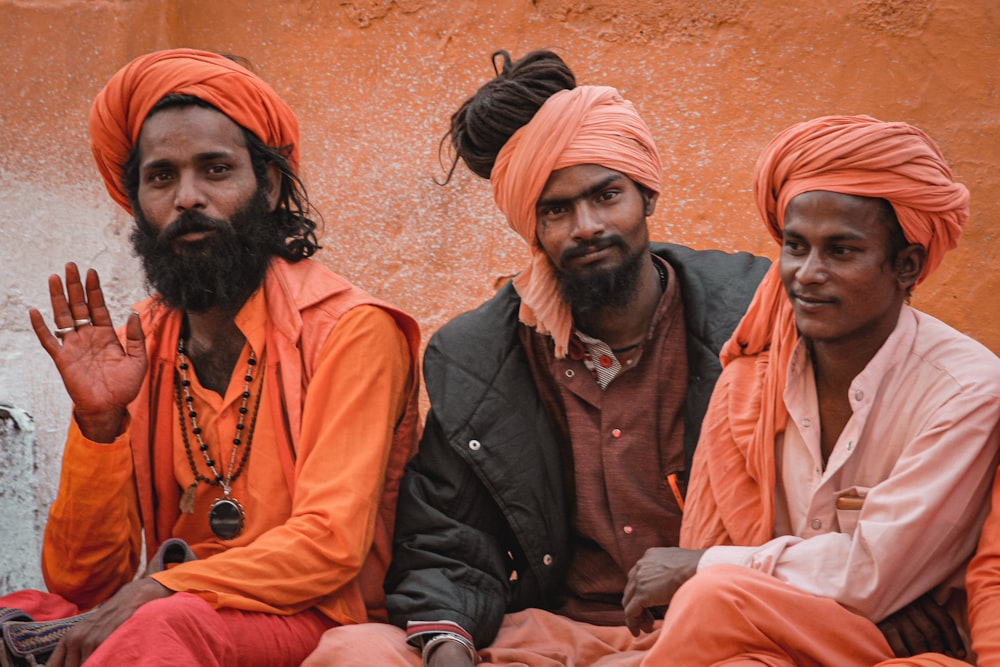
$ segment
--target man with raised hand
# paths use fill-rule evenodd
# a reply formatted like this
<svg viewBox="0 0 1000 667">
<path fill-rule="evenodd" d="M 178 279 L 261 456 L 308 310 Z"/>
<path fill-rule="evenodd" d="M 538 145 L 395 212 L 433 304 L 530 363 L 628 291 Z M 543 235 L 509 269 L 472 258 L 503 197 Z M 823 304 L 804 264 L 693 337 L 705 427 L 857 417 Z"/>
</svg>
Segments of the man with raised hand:
<svg viewBox="0 0 1000 667">
<path fill-rule="evenodd" d="M 398 479 L 415 443 L 418 329 L 412 318 L 360 290 L 309 258 L 318 248 L 310 206 L 298 174 L 299 138 L 296 116 L 267 83 L 233 59 L 202 51 L 176 49 L 140 56 L 115 74 L 93 103 L 90 119 L 93 152 L 111 197 L 136 218 L 131 240 L 155 295 L 140 304 L 116 336 L 96 271 L 82 275 L 74 264 L 49 280 L 55 332 L 36 309 L 30 312 L 34 332 L 55 363 L 73 402 L 73 416 L 65 449 L 60 487 L 46 526 L 42 569 L 51 594 L 20 592 L 0 601 L 46 620 L 98 607 L 66 633 L 48 665 L 298 665 L 328 627 L 384 616 L 381 585 L 388 557 Z M 182 539 L 197 558 L 135 579 L 143 546 L 148 554 Z"/>
</svg>

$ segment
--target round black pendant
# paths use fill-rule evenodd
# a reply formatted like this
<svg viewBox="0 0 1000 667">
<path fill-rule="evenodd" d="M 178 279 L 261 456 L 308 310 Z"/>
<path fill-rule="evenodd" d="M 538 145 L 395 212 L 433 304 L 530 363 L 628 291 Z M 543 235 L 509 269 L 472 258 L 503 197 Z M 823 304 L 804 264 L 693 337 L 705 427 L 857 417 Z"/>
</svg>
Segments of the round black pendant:
<svg viewBox="0 0 1000 667">
<path fill-rule="evenodd" d="M 245 519 L 245 513 L 239 502 L 232 498 L 227 496 L 214 501 L 210 509 L 209 518 L 209 526 L 213 533 L 222 540 L 230 540 L 240 535 L 243 531 Z"/>
</svg>

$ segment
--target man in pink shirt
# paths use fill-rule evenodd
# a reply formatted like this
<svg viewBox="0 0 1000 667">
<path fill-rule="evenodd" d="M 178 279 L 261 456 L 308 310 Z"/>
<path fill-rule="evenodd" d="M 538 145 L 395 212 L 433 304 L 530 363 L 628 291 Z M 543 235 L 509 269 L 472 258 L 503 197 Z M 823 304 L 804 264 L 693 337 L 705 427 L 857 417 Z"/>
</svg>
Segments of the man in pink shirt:
<svg viewBox="0 0 1000 667">
<path fill-rule="evenodd" d="M 968 215 L 968 191 L 954 180 L 938 148 L 926 134 L 906 124 L 843 116 L 820 118 L 788 128 L 773 140 L 757 164 L 753 193 L 768 229 L 781 246 L 780 259 L 763 281 L 748 312 L 722 353 L 724 368 L 705 419 L 692 471 L 679 548 L 651 548 L 632 570 L 625 593 L 626 618 L 633 631 L 653 629 L 651 609 L 670 604 L 659 636 L 643 665 L 869 665 L 893 656 L 895 635 L 876 624 L 930 592 L 964 631 L 965 600 L 962 576 L 985 514 L 1000 433 L 1000 362 L 988 349 L 907 303 L 912 289 L 929 275 L 956 244 Z"/>
</svg>

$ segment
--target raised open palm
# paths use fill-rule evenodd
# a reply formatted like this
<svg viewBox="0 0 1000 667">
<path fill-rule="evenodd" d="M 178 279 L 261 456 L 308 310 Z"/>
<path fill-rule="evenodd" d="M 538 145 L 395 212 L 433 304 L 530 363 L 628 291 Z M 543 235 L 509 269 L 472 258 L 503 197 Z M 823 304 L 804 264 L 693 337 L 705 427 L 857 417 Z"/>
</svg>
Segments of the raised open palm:
<svg viewBox="0 0 1000 667">
<path fill-rule="evenodd" d="M 65 289 L 59 275 L 49 276 L 49 289 L 56 330 L 51 332 L 38 309 L 31 309 L 29 314 L 33 328 L 41 344 L 54 361 L 74 405 L 74 413 L 85 436 L 98 441 L 109 441 L 115 437 L 126 407 L 137 395 L 148 366 L 144 345 L 144 336 L 137 313 L 131 314 L 126 324 L 126 338 L 124 347 L 115 331 L 105 303 L 97 272 L 93 269 L 88 270 L 85 286 L 75 263 L 67 263 L 65 271 Z"/>
</svg>

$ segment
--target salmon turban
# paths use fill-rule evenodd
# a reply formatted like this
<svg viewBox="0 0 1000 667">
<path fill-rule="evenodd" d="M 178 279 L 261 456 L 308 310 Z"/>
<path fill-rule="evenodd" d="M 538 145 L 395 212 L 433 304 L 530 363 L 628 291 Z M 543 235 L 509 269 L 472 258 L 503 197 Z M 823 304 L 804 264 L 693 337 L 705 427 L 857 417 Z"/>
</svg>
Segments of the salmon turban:
<svg viewBox="0 0 1000 667">
<path fill-rule="evenodd" d="M 790 201 L 800 193 L 820 190 L 852 195 L 886 199 L 892 206 L 907 241 L 924 246 L 928 258 L 918 285 L 939 266 L 945 254 L 956 247 L 969 214 L 969 192 L 965 186 L 955 182 L 951 171 L 935 142 L 923 131 L 906 123 L 881 121 L 868 116 L 826 116 L 795 125 L 778 134 L 765 149 L 756 165 L 753 189 L 758 209 L 769 232 L 780 244 L 784 222 L 784 213 Z M 794 317 L 780 282 L 776 263 L 762 283 L 746 316 L 723 351 L 723 359 L 735 354 L 755 354 L 771 346 L 773 336 L 794 336 Z"/>
<path fill-rule="evenodd" d="M 582 164 L 595 164 L 621 173 L 653 192 L 659 193 L 661 188 L 660 158 L 651 134 L 631 103 L 623 99 L 615 89 L 602 86 L 582 86 L 554 93 L 542 106 L 529 123 L 517 130 L 500 150 L 490 178 L 496 203 L 507 218 L 508 223 L 530 246 L 529 266 L 514 278 L 514 285 L 521 297 L 520 320 L 553 337 L 556 357 L 565 357 L 572 328 L 572 315 L 570 307 L 561 296 L 553 267 L 536 238 L 536 204 L 552 172 L 559 169 Z"/>
<path fill-rule="evenodd" d="M 719 384 L 727 386 L 724 410 L 708 408 L 691 474 L 692 483 L 681 533 L 681 547 L 700 548 L 723 543 L 761 545 L 774 534 L 775 440 L 787 428 L 788 416 L 783 399 L 789 363 L 799 338 L 793 311 L 780 279 L 778 262 L 774 264 L 762 281 L 747 312 L 720 354 L 726 368 Z M 923 131 L 904 123 L 880 121 L 867 116 L 828 116 L 795 125 L 775 136 L 757 162 L 753 191 L 761 217 L 773 237 L 781 243 L 786 207 L 796 195 L 813 190 L 885 199 L 891 203 L 906 239 L 927 249 L 927 261 L 921 280 L 939 266 L 944 254 L 956 246 L 969 214 L 969 193 L 963 185 L 956 183 L 939 149 Z M 742 468 L 744 476 L 733 473 Z"/>
</svg>

